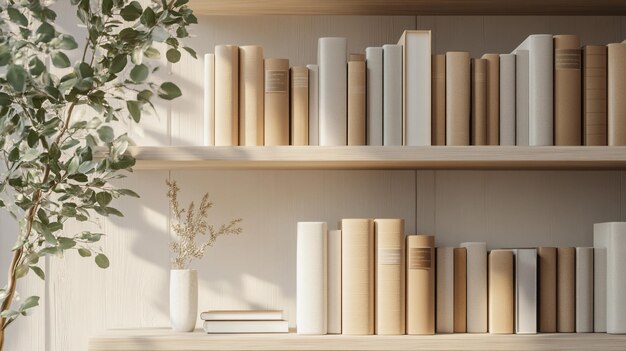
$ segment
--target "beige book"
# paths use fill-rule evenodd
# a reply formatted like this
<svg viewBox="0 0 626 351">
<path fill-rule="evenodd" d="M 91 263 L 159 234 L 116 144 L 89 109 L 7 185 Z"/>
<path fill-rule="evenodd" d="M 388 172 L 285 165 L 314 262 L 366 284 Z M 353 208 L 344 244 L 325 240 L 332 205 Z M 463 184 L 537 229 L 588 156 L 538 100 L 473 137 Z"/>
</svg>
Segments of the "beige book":
<svg viewBox="0 0 626 351">
<path fill-rule="evenodd" d="M 496 334 L 510 334 L 514 332 L 514 259 L 512 250 L 492 250 L 489 255 L 489 333 Z"/>
<path fill-rule="evenodd" d="M 556 35 L 554 38 L 554 137 L 555 145 L 559 146 L 568 145 L 581 145 L 581 73 L 581 61 L 580 38 L 576 35 Z"/>
<path fill-rule="evenodd" d="M 583 97 L 582 101 L 583 105 L 583 144 L 589 146 L 598 146 L 607 145 L 607 47 L 604 45 L 588 45 L 583 48 Z"/>
<path fill-rule="evenodd" d="M 499 75 L 500 59 L 499 54 L 486 54 L 481 57 L 487 60 L 487 139 L 487 145 L 499 145 L 500 125 L 500 109 L 499 105 L 500 101 L 500 90 L 499 86 L 500 80 Z"/>
<path fill-rule="evenodd" d="M 366 145 L 366 64 L 363 55 L 351 54 L 348 64 L 348 136 L 348 145 Z"/>
<path fill-rule="evenodd" d="M 437 334 L 450 333 L 454 332 L 454 261 L 454 247 L 436 247 L 436 261 L 435 265 L 436 277 L 436 319 L 436 324 L 435 331 Z"/>
<path fill-rule="evenodd" d="M 538 304 L 538 312 L 539 326 L 538 331 L 541 333 L 555 333 L 557 330 L 557 248 L 553 247 L 539 247 L 537 252 L 538 256 L 539 283 Z"/>
<path fill-rule="evenodd" d="M 446 145 L 469 145 L 470 141 L 470 56 L 468 52 L 448 52 L 446 55 Z"/>
<path fill-rule="evenodd" d="M 570 333 L 574 333 L 576 329 L 576 247 L 559 247 L 557 257 L 558 262 L 557 267 L 558 274 L 557 289 L 557 332 Z"/>
<path fill-rule="evenodd" d="M 239 91 L 238 87 L 239 81 L 239 51 L 237 46 L 231 45 L 217 45 L 215 48 L 215 146 L 236 146 L 239 142 Z"/>
<path fill-rule="evenodd" d="M 613 146 L 621 146 L 626 145 L 626 99 L 624 98 L 626 95 L 626 43 L 619 43 L 615 44 L 608 44 L 607 86 L 608 96 L 608 145 Z"/>
<path fill-rule="evenodd" d="M 264 137 L 265 145 L 269 146 L 282 145 L 289 145 L 289 134 L 290 129 L 289 122 L 289 60 L 271 58 L 265 60 L 265 110 Z"/>
<path fill-rule="evenodd" d="M 454 333 L 467 333 L 467 253 L 466 248 L 454 248 Z"/>
<path fill-rule="evenodd" d="M 370 219 L 342 219 L 342 296 L 342 334 L 361 335 L 374 334 L 374 293 L 375 289 L 374 274 L 375 251 L 374 222 Z"/>
<path fill-rule="evenodd" d="M 432 145 L 446 145 L 446 101 L 445 97 L 446 93 L 446 56 L 442 54 L 432 55 L 432 85 L 431 89 L 432 93 Z"/>
<path fill-rule="evenodd" d="M 263 138 L 264 136 L 263 118 L 264 114 L 264 65 L 263 48 L 259 46 L 240 46 L 239 51 L 239 136 L 240 145 L 253 146 L 260 146 L 264 144 Z"/>
<path fill-rule="evenodd" d="M 375 333 L 381 335 L 400 335 L 405 334 L 405 275 L 404 252 L 404 219 L 375 219 L 376 255 L 376 276 Z"/>
<path fill-rule="evenodd" d="M 471 94 L 472 98 L 471 107 L 471 145 L 487 145 L 487 65 L 488 61 L 485 59 L 472 59 L 471 72 Z"/>
<path fill-rule="evenodd" d="M 291 95 L 290 93 L 291 102 L 290 106 L 291 124 L 291 145 L 308 145 L 309 109 L 309 74 L 307 66 L 300 66 L 298 67 L 292 67 L 290 77 L 291 84 L 290 88 Z"/>
<path fill-rule="evenodd" d="M 434 237 L 425 235 L 409 235 L 407 238 L 406 252 L 407 256 L 407 274 L 406 331 L 408 335 L 423 334 L 434 334 L 435 326 L 435 296 Z"/>
</svg>

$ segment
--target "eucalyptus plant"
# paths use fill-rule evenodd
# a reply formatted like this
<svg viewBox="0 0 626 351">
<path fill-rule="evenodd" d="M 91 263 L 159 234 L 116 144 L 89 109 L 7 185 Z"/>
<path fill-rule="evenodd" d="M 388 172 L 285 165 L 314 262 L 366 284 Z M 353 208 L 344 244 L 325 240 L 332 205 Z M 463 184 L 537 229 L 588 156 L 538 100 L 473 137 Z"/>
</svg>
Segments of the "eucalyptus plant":
<svg viewBox="0 0 626 351">
<path fill-rule="evenodd" d="M 126 119 L 139 123 L 142 114 L 155 112 L 154 99 L 173 100 L 181 95 L 180 89 L 172 82 L 156 84 L 151 76 L 159 67 L 162 52 L 169 62 L 178 62 L 183 51 L 195 57 L 195 52 L 182 44 L 181 39 L 188 37 L 188 26 L 198 22 L 186 0 L 129 1 L 125 0 L 70 0 L 79 22 L 84 27 L 85 37 L 79 39 L 81 46 L 73 36 L 59 30 L 55 23 L 57 16 L 48 0 L 0 0 L 0 167 L 0 207 L 10 213 L 19 224 L 13 248 L 0 248 L 13 251 L 6 286 L 0 289 L 0 351 L 4 341 L 6 328 L 38 304 L 39 297 L 33 296 L 16 300 L 16 281 L 31 272 L 45 280 L 45 274 L 41 264 L 45 256 L 61 256 L 71 250 L 83 257 L 91 257 L 100 268 L 108 268 L 109 260 L 96 244 L 104 234 L 90 231 L 72 232 L 65 226 L 71 221 L 92 221 L 92 215 L 123 216 L 112 204 L 112 200 L 124 196 L 139 197 L 133 190 L 116 188 L 110 181 L 123 177 L 132 170 L 136 160 L 124 152 L 132 142 L 126 134 L 116 134 L 111 124 Z M 79 59 L 73 64 L 67 54 L 76 49 Z"/>
</svg>

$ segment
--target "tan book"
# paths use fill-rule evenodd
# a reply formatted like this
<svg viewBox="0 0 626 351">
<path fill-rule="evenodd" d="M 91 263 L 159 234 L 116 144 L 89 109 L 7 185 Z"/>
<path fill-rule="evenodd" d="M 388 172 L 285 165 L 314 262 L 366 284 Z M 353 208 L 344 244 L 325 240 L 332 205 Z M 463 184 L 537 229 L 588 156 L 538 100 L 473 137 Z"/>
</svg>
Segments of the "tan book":
<svg viewBox="0 0 626 351">
<path fill-rule="evenodd" d="M 466 248 L 454 248 L 454 333 L 467 333 L 467 252 Z"/>
<path fill-rule="evenodd" d="M 598 146 L 607 145 L 607 47 L 604 45 L 587 45 L 583 49 L 583 144 L 589 146 Z"/>
<path fill-rule="evenodd" d="M 215 146 L 236 146 L 239 142 L 239 81 L 239 51 L 237 46 L 231 45 L 217 45 L 215 48 Z"/>
<path fill-rule="evenodd" d="M 265 145 L 269 146 L 280 145 L 289 145 L 289 134 L 290 129 L 289 122 L 289 59 L 279 59 L 271 58 L 265 60 L 265 110 L 264 137 Z"/>
<path fill-rule="evenodd" d="M 290 77 L 291 84 L 290 88 L 291 95 L 290 93 L 291 102 L 290 106 L 291 124 L 291 145 L 308 145 L 309 111 L 309 69 L 305 66 L 300 66 L 298 67 L 292 67 Z"/>
<path fill-rule="evenodd" d="M 348 141 L 348 145 L 366 145 L 366 64 L 363 55 L 351 54 L 348 64 Z"/>
<path fill-rule="evenodd" d="M 539 281 L 538 308 L 539 327 L 538 330 L 541 333 L 555 333 L 557 330 L 557 248 L 553 247 L 539 247 L 537 252 L 538 256 Z"/>
<path fill-rule="evenodd" d="M 509 334 L 514 333 L 514 259 L 512 250 L 492 250 L 489 255 L 489 274 L 488 279 L 489 283 L 489 333 L 494 334 Z"/>
<path fill-rule="evenodd" d="M 617 43 L 615 44 L 608 44 L 607 64 L 607 77 L 608 107 L 607 111 L 608 127 L 608 145 L 613 146 L 621 146 L 626 145 L 626 99 L 623 98 L 626 96 L 626 43 Z"/>
<path fill-rule="evenodd" d="M 471 64 L 471 95 L 472 99 L 471 106 L 471 145 L 487 145 L 487 65 L 488 61 L 485 59 L 472 59 Z"/>
<path fill-rule="evenodd" d="M 442 54 L 432 55 L 432 85 L 431 89 L 432 93 L 432 137 L 432 145 L 446 145 L 446 101 L 445 97 L 446 93 L 446 56 Z"/>
<path fill-rule="evenodd" d="M 241 46 L 239 49 L 239 137 L 240 145 L 253 146 L 260 146 L 264 144 L 264 128 L 263 124 L 264 108 L 264 65 L 263 48 L 259 46 Z"/>
<path fill-rule="evenodd" d="M 559 146 L 566 145 L 581 145 L 581 73 L 581 61 L 580 38 L 576 35 L 556 35 L 554 38 L 554 135 L 555 145 Z"/>
<path fill-rule="evenodd" d="M 374 334 L 374 293 L 375 289 L 374 274 L 375 251 L 374 222 L 370 219 L 343 219 L 341 224 L 342 236 L 342 322 L 342 334 L 361 335 Z"/>
<path fill-rule="evenodd" d="M 446 55 L 446 145 L 469 145 L 470 141 L 470 57 L 468 52 L 448 52 Z"/>
<path fill-rule="evenodd" d="M 572 333 L 576 332 L 576 247 L 559 247 L 557 257 L 558 262 L 557 267 L 558 274 L 557 291 L 557 332 L 568 333 Z"/>
<path fill-rule="evenodd" d="M 499 85 L 500 81 L 499 75 L 500 59 L 499 54 L 486 54 L 481 57 L 487 60 L 487 139 L 487 145 L 499 145 L 500 125 L 500 109 L 499 105 L 500 101 L 500 89 Z"/>
<path fill-rule="evenodd" d="M 407 256 L 407 274 L 406 331 L 408 335 L 423 334 L 434 334 L 435 326 L 435 269 L 434 265 L 435 261 L 434 237 L 425 235 L 409 235 L 407 238 L 406 252 Z"/>
<path fill-rule="evenodd" d="M 376 272 L 375 277 L 376 281 L 375 326 L 375 333 L 381 335 L 400 335 L 405 334 L 405 280 L 404 247 L 405 242 L 404 231 L 404 219 L 375 219 L 376 255 Z"/>
</svg>

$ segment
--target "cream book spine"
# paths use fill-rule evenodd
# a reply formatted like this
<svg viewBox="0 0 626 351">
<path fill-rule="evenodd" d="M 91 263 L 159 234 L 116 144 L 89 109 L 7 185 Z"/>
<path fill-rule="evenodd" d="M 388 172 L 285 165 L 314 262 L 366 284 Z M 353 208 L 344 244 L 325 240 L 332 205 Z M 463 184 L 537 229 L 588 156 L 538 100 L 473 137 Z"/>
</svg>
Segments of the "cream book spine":
<svg viewBox="0 0 626 351">
<path fill-rule="evenodd" d="M 487 269 L 488 264 L 487 251 L 487 247 L 485 242 L 466 242 L 459 245 L 467 249 L 467 301 L 469 301 L 467 308 L 467 333 L 486 333 L 488 330 L 488 292 Z"/>
<path fill-rule="evenodd" d="M 407 306 L 406 304 L 407 315 L 406 324 L 407 334 L 411 335 L 424 334 L 434 334 L 435 330 L 435 260 L 434 237 L 426 235 L 409 235 L 407 238 L 407 262 Z"/>
<path fill-rule="evenodd" d="M 575 311 L 576 299 L 576 249 L 573 247 L 559 247 L 557 254 L 557 275 L 558 279 L 557 284 L 557 332 L 562 333 L 573 333 L 576 329 L 576 315 Z"/>
<path fill-rule="evenodd" d="M 327 222 L 298 222 L 297 228 L 297 334 L 327 334 Z"/>
<path fill-rule="evenodd" d="M 581 103 L 582 91 L 581 61 L 580 38 L 576 35 L 554 35 L 554 141 L 556 146 L 562 146 L 581 145 L 582 133 Z"/>
<path fill-rule="evenodd" d="M 438 247 L 436 250 L 436 334 L 454 333 L 454 299 L 455 295 L 454 286 L 454 247 Z"/>
<path fill-rule="evenodd" d="M 204 59 L 204 134 L 204 146 L 215 146 L 215 54 L 205 54 Z"/>
<path fill-rule="evenodd" d="M 367 80 L 366 84 L 367 88 L 367 145 L 379 146 L 383 146 L 383 51 L 382 47 L 368 47 L 366 50 L 366 60 L 367 72 L 366 76 Z"/>
<path fill-rule="evenodd" d="M 347 131 L 348 135 L 348 145 L 366 145 L 366 65 L 364 55 L 356 54 L 351 54 L 348 63 L 348 127 Z"/>
<path fill-rule="evenodd" d="M 583 145 L 594 146 L 602 146 L 607 145 L 607 47 L 604 45 L 588 45 L 583 48 Z"/>
<path fill-rule="evenodd" d="M 500 145 L 504 145 L 511 146 L 516 144 L 516 137 L 515 133 L 516 125 L 516 105 L 515 101 L 516 97 L 516 93 L 515 89 L 516 85 L 516 58 L 514 54 L 501 54 L 500 57 Z"/>
<path fill-rule="evenodd" d="M 308 80 L 309 76 L 308 68 L 304 66 L 291 67 L 290 82 L 291 80 L 290 93 L 291 137 L 291 145 L 297 145 L 299 146 L 308 145 L 308 134 L 309 118 L 308 114 L 309 110 L 309 94 L 308 90 L 309 84 Z"/>
<path fill-rule="evenodd" d="M 594 333 L 606 333 L 607 329 L 607 254 L 607 234 L 609 225 L 604 223 L 594 224 L 594 237 L 593 241 L 594 251 L 594 306 L 593 310 L 594 314 Z"/>
<path fill-rule="evenodd" d="M 454 326 L 454 333 L 467 333 L 467 252 L 465 248 L 454 248 Z"/>
<path fill-rule="evenodd" d="M 515 261 L 515 332 L 518 334 L 533 334 L 537 333 L 537 249 L 514 249 Z"/>
<path fill-rule="evenodd" d="M 553 247 L 538 247 L 538 260 L 539 278 L 538 299 L 539 303 L 538 310 L 538 331 L 541 333 L 557 333 L 557 248 Z"/>
<path fill-rule="evenodd" d="M 499 54 L 486 54 L 481 57 L 487 60 L 487 123 L 487 145 L 499 145 L 500 127 L 500 64 L 500 58 Z"/>
<path fill-rule="evenodd" d="M 492 250 L 489 255 L 489 333 L 494 334 L 510 334 L 514 333 L 514 265 L 513 252 L 510 250 Z"/>
<path fill-rule="evenodd" d="M 341 334 L 341 309 L 342 269 L 341 261 L 342 257 L 341 253 L 342 249 L 342 241 L 341 230 L 330 230 L 328 236 L 328 317 L 327 330 L 329 334 Z"/>
<path fill-rule="evenodd" d="M 404 232 L 404 219 L 375 219 L 376 255 L 376 291 L 375 316 L 376 320 L 375 327 L 375 334 L 382 335 L 405 335 L 405 273 L 404 250 L 405 239 Z"/>
<path fill-rule="evenodd" d="M 347 38 L 320 38 L 318 42 L 319 89 L 319 144 L 323 146 L 338 146 L 347 145 Z"/>
<path fill-rule="evenodd" d="M 608 44 L 607 63 L 607 87 L 608 101 L 607 115 L 608 129 L 608 146 L 621 146 L 626 145 L 626 101 L 623 96 L 626 96 L 626 43 L 619 43 L 617 44 Z"/>
<path fill-rule="evenodd" d="M 290 86 L 289 71 L 289 61 L 286 59 L 278 59 L 270 58 L 265 60 L 265 106 L 264 141 L 266 146 L 289 145 L 290 132 L 289 121 L 289 90 Z"/>
<path fill-rule="evenodd" d="M 471 145 L 487 145 L 487 92 L 487 73 L 488 61 L 484 59 L 471 59 L 471 100 L 471 137 L 470 135 Z"/>
<path fill-rule="evenodd" d="M 446 145 L 462 146 L 470 144 L 470 57 L 468 52 L 448 52 L 446 55 Z"/>
<path fill-rule="evenodd" d="M 576 305 L 575 309 L 576 313 L 576 333 L 593 333 L 593 295 L 594 275 L 593 277 L 594 262 L 593 247 L 576 247 Z"/>
<path fill-rule="evenodd" d="M 529 51 L 517 49 L 515 52 L 516 67 L 515 68 L 516 73 L 515 76 L 515 105 L 516 113 L 515 117 L 516 129 L 516 145 L 523 146 L 528 146 L 530 142 L 529 137 L 529 55 Z"/>
<path fill-rule="evenodd" d="M 250 146 L 262 146 L 264 143 L 264 128 L 263 124 L 264 118 L 264 59 L 263 48 L 259 46 L 240 46 L 239 51 L 239 139 L 241 145 Z"/>
<path fill-rule="evenodd" d="M 626 279 L 624 276 L 624 267 L 626 267 L 626 222 L 609 222 L 594 224 L 594 248 L 606 248 L 606 284 L 604 288 L 606 292 L 605 296 L 606 306 L 605 319 L 606 317 L 606 332 L 612 334 L 626 334 Z M 602 286 L 598 292 L 602 295 Z M 598 250 L 593 253 L 597 254 Z M 602 318 L 602 314 L 598 317 Z"/>
<path fill-rule="evenodd" d="M 239 51 L 237 46 L 231 45 L 216 45 L 215 50 L 215 146 L 236 146 L 239 142 L 239 91 L 238 87 L 239 79 Z"/>
<path fill-rule="evenodd" d="M 319 75 L 319 66 L 314 64 L 309 64 L 307 67 L 309 71 L 309 125 L 308 129 L 309 133 L 308 139 L 309 141 L 309 145 L 319 145 Z"/>
<path fill-rule="evenodd" d="M 440 54 L 432 56 L 432 85 L 431 89 L 432 97 L 432 128 L 431 139 L 432 145 L 446 145 L 446 101 L 445 97 L 446 93 L 446 62 L 445 55 Z"/>
<path fill-rule="evenodd" d="M 402 46 L 398 45 L 384 45 L 383 50 L 383 145 L 388 146 L 397 146 L 402 145 L 402 134 L 403 136 L 402 125 L 403 88 L 402 79 Z"/>
</svg>

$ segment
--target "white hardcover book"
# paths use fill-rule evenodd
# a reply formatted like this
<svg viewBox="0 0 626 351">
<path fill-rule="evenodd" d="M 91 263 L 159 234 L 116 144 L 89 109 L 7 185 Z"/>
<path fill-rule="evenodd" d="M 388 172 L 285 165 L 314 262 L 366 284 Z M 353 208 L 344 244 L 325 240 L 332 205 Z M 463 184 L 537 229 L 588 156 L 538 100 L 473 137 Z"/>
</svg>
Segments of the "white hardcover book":
<svg viewBox="0 0 626 351">
<path fill-rule="evenodd" d="M 319 94 L 319 70 L 318 65 L 309 64 L 307 67 L 309 71 L 309 124 L 308 135 L 309 145 L 319 145 Z"/>
<path fill-rule="evenodd" d="M 454 333 L 454 247 L 438 247 L 436 250 L 436 324 L 435 333 Z"/>
<path fill-rule="evenodd" d="M 529 54 L 528 50 L 515 50 L 516 62 L 515 96 L 516 97 L 515 106 L 516 136 L 516 145 L 521 146 L 529 146 Z"/>
<path fill-rule="evenodd" d="M 499 93 L 500 99 L 500 145 L 515 145 L 516 141 L 515 136 L 516 123 L 515 116 L 516 103 L 515 105 L 516 94 L 515 90 L 516 86 L 515 78 L 516 74 L 515 59 L 515 54 L 501 54 L 499 62 L 500 66 L 500 95 Z"/>
<path fill-rule="evenodd" d="M 211 311 L 202 312 L 200 316 L 202 320 L 217 320 L 221 321 L 228 320 L 235 320 L 239 321 L 244 320 L 283 320 L 283 310 L 213 310 Z"/>
<path fill-rule="evenodd" d="M 533 334 L 537 333 L 537 289 L 538 285 L 537 258 L 537 249 L 514 249 L 515 261 L 515 330 L 517 334 Z"/>
<path fill-rule="evenodd" d="M 239 143 L 239 50 L 237 46 L 229 45 L 216 45 L 215 50 L 215 122 L 214 124 L 215 146 L 237 146 Z"/>
<path fill-rule="evenodd" d="M 328 319 L 327 330 L 328 334 L 341 334 L 341 257 L 341 230 L 330 230 L 328 236 L 328 310 L 327 314 Z"/>
<path fill-rule="evenodd" d="M 204 146 L 211 146 L 215 145 L 215 136 L 214 132 L 215 128 L 215 54 L 205 54 L 204 59 L 204 134 Z"/>
<path fill-rule="evenodd" d="M 594 257 L 592 247 L 576 247 L 576 305 L 575 309 L 576 313 L 576 333 L 590 333 L 594 331 L 593 320 L 593 275 L 594 267 L 593 263 Z"/>
<path fill-rule="evenodd" d="M 594 248 L 606 248 L 606 332 L 612 334 L 626 334 L 626 277 L 624 274 L 624 267 L 626 267 L 626 222 L 608 222 L 594 224 Z M 596 289 L 594 292 L 601 294 L 603 292 Z"/>
<path fill-rule="evenodd" d="M 272 320 L 270 321 L 204 321 L 203 328 L 206 333 L 213 334 L 222 334 L 235 333 L 239 334 L 258 333 L 288 333 L 288 322 L 281 320 L 276 321 Z"/>
<path fill-rule="evenodd" d="M 366 64 L 367 70 L 366 74 L 367 80 L 367 145 L 383 146 L 383 49 L 380 47 L 368 47 L 366 50 Z"/>
<path fill-rule="evenodd" d="M 402 145 L 403 104 L 402 99 L 403 94 L 402 71 L 402 56 L 403 50 L 401 45 L 384 45 L 383 50 L 383 145 L 388 146 L 397 146 Z"/>
<path fill-rule="evenodd" d="M 326 146 L 338 146 L 347 145 L 347 38 L 320 38 L 318 44 L 319 88 L 319 145 Z"/>
<path fill-rule="evenodd" d="M 594 286 L 593 307 L 594 333 L 605 333 L 607 330 L 607 272 L 607 240 L 608 236 L 604 227 L 594 223 L 594 237 L 593 241 L 594 251 Z"/>
<path fill-rule="evenodd" d="M 467 333 L 486 333 L 488 330 L 488 297 L 487 293 L 488 289 L 487 276 L 487 247 L 485 242 L 466 242 L 461 244 L 467 251 Z"/>
<path fill-rule="evenodd" d="M 298 222 L 297 228 L 297 334 L 327 334 L 327 224 L 323 222 Z"/>
</svg>

